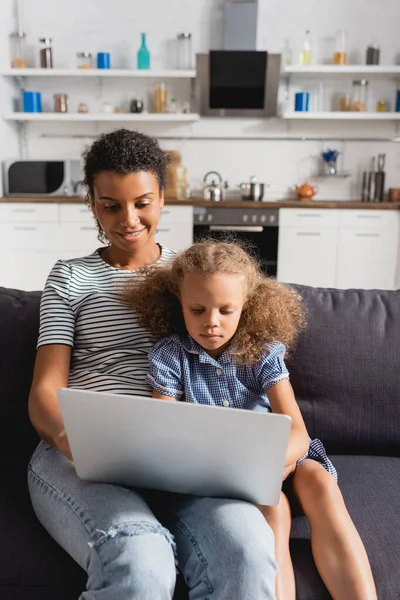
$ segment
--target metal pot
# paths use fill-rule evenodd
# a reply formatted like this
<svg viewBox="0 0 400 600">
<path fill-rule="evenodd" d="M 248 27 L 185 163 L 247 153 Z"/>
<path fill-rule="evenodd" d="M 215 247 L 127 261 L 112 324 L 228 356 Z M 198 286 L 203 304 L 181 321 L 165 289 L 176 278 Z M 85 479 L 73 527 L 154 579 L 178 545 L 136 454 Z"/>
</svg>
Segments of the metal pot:
<svg viewBox="0 0 400 600">
<path fill-rule="evenodd" d="M 266 184 L 257 182 L 255 178 L 251 178 L 249 182 L 243 183 L 239 185 L 241 192 L 241 197 L 243 200 L 260 201 L 263 199 L 265 187 L 269 187 Z"/>
</svg>

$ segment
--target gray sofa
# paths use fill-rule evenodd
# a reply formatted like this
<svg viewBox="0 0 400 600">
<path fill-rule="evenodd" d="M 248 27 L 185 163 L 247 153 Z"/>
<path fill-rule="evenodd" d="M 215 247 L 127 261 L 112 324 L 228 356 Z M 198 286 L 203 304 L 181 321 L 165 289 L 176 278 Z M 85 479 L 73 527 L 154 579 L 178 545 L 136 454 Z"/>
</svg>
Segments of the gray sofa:
<svg viewBox="0 0 400 600">
<path fill-rule="evenodd" d="M 311 436 L 322 439 L 338 471 L 340 485 L 350 512 L 363 539 L 372 565 L 380 600 L 400 600 L 400 296 L 400 292 L 362 291 L 340 291 L 296 286 L 304 297 L 309 309 L 309 326 L 300 339 L 289 365 L 293 385 Z M 85 584 L 85 574 L 50 537 L 36 520 L 30 505 L 26 484 L 26 464 L 38 440 L 27 417 L 27 400 L 32 374 L 38 325 L 40 292 L 30 293 L 0 288 L 0 416 L 2 428 L 0 439 L 0 468 L 2 475 L 0 490 L 0 599 L 5 600 L 76 600 Z M 330 598 L 313 565 L 308 525 L 303 515 L 294 512 L 291 547 L 295 568 L 298 600 L 324 600 Z M 181 580 L 176 593 L 176 599 L 188 598 Z"/>
</svg>

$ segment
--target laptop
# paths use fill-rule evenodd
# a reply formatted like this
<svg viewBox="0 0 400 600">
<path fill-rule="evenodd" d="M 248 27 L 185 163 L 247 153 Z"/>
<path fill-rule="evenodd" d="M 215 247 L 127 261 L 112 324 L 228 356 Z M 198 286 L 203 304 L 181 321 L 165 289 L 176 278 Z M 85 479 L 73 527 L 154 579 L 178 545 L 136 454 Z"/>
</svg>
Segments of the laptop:
<svg viewBox="0 0 400 600">
<path fill-rule="evenodd" d="M 77 474 L 82 480 L 120 484 L 125 486 L 155 489 L 186 494 L 244 500 L 263 505 L 278 504 L 291 425 L 290 416 L 181 402 L 174 402 L 133 395 L 125 395 L 61 388 L 57 394 Z"/>
</svg>

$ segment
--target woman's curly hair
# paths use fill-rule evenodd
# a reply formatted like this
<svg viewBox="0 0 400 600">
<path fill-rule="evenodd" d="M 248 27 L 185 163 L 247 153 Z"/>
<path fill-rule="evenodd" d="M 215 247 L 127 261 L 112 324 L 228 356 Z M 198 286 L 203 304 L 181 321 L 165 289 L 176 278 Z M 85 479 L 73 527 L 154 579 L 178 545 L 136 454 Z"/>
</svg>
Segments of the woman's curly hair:
<svg viewBox="0 0 400 600">
<path fill-rule="evenodd" d="M 90 208 L 94 199 L 94 176 L 103 171 L 113 171 L 125 175 L 141 171 L 153 173 L 157 179 L 161 191 L 165 188 L 167 168 L 171 158 L 161 149 L 157 140 L 139 132 L 126 129 L 120 129 L 109 133 L 103 134 L 83 153 L 84 167 L 84 177 L 83 182 L 87 189 L 86 203 Z M 107 241 L 96 218 L 99 235 L 99 240 L 103 242 Z"/>
<path fill-rule="evenodd" d="M 175 333 L 181 336 L 187 333 L 179 299 L 181 281 L 186 273 L 194 273 L 208 277 L 218 274 L 243 276 L 246 298 L 237 330 L 230 344 L 230 350 L 238 364 L 254 364 L 265 354 L 267 344 L 279 341 L 290 351 L 300 330 L 305 326 L 305 311 L 300 295 L 293 289 L 263 275 L 256 261 L 236 243 L 208 241 L 196 243 L 176 256 L 170 265 L 159 267 L 152 267 L 145 270 L 146 278 L 140 285 L 132 281 L 125 295 L 125 302 L 137 312 L 139 323 L 150 330 L 157 340 Z"/>
</svg>

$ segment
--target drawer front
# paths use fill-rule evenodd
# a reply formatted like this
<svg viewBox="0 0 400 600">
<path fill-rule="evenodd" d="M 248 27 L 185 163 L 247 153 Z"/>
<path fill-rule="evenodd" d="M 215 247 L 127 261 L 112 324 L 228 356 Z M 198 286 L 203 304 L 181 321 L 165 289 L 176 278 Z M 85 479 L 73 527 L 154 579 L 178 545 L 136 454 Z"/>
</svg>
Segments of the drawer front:
<svg viewBox="0 0 400 600">
<path fill-rule="evenodd" d="M 397 215 L 396 211 L 386 210 L 364 209 L 366 210 L 339 210 L 339 220 L 341 228 L 370 228 L 388 231 L 397 227 Z"/>
<path fill-rule="evenodd" d="M 53 203 L 49 204 L 41 203 L 0 203 L 0 223 L 11 223 L 22 222 L 29 223 L 33 222 L 52 223 L 57 223 L 59 218 L 59 205 Z"/>
<path fill-rule="evenodd" d="M 183 222 L 188 224 L 191 226 L 193 222 L 193 208 L 190 206 L 185 206 L 167 205 L 162 209 L 160 217 L 160 225 L 178 223 L 176 222 L 182 223 Z"/>
<path fill-rule="evenodd" d="M 160 225 L 155 236 L 155 241 L 170 249 L 179 251 L 185 249 L 193 243 L 193 228 L 188 226 L 186 222 L 182 223 L 175 223 L 173 227 L 165 224 L 160 224 Z"/>
<path fill-rule="evenodd" d="M 0 250 L 15 250 L 50 251 L 57 249 L 59 234 L 59 225 L 51 223 L 18 223 L 10 224 L 0 223 Z"/>
<path fill-rule="evenodd" d="M 92 218 L 88 224 L 70 223 L 63 223 L 60 228 L 58 244 L 57 248 L 61 251 L 67 251 L 72 250 L 80 252 L 80 255 L 88 254 L 93 252 L 103 244 L 97 239 L 98 230 Z"/>
<path fill-rule="evenodd" d="M 94 222 L 93 214 L 86 204 L 82 203 L 83 204 L 60 205 L 60 219 L 61 223 L 83 223 Z"/>
<path fill-rule="evenodd" d="M 338 210 L 334 209 L 323 209 L 301 208 L 297 209 L 287 208 L 282 208 L 279 212 L 279 223 L 280 227 L 331 227 L 337 227 L 338 223 Z"/>
</svg>

